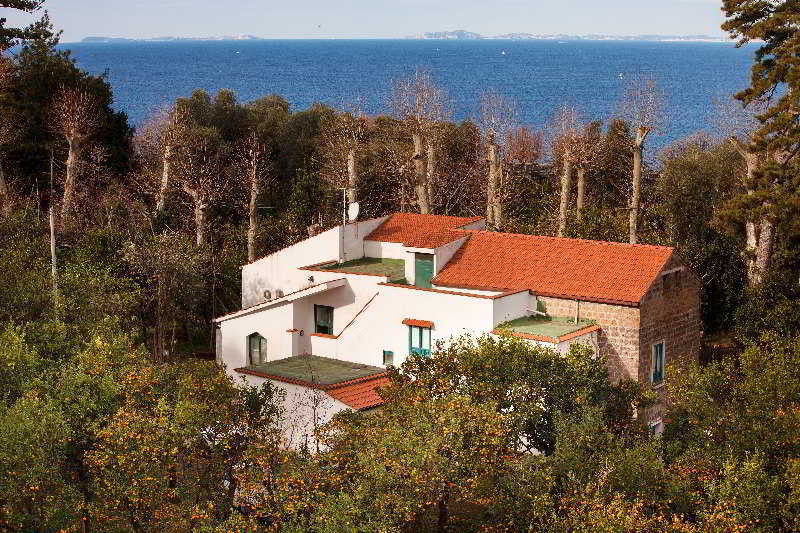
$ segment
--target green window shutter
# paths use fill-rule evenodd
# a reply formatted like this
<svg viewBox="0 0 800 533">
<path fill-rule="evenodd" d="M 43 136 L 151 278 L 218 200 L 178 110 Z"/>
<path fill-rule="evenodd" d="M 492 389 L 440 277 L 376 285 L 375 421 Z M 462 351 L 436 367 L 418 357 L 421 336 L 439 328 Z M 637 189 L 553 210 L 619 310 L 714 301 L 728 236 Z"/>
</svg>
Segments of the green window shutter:
<svg viewBox="0 0 800 533">
<path fill-rule="evenodd" d="M 425 288 L 431 288 L 431 281 L 433 276 L 434 262 L 434 256 L 430 254 L 415 253 L 415 286 Z"/>
</svg>

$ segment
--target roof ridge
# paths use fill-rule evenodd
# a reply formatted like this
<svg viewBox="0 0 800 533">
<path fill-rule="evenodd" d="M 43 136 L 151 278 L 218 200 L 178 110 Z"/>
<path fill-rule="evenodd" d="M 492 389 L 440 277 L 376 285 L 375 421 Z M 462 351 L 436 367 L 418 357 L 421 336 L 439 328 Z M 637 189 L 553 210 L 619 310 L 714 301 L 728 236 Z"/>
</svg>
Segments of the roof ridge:
<svg viewBox="0 0 800 533">
<path fill-rule="evenodd" d="M 546 235 L 529 234 L 521 233 L 502 232 L 487 230 L 475 230 L 469 229 L 455 228 L 449 231 L 458 231 L 470 234 L 485 234 L 494 236 L 513 237 L 520 237 L 534 239 L 549 239 L 574 242 L 582 242 L 592 244 L 604 244 L 627 247 L 635 247 L 648 249 L 669 250 L 674 250 L 673 246 L 658 245 L 637 243 L 635 244 L 616 241 L 611 241 L 588 239 L 569 237 L 562 237 Z"/>
</svg>

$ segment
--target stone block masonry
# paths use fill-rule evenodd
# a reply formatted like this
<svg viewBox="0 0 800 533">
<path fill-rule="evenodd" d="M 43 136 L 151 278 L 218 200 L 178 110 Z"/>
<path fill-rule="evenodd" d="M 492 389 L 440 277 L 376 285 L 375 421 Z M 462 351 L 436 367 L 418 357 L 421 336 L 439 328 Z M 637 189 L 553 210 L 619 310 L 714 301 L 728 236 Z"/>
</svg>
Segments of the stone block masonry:
<svg viewBox="0 0 800 533">
<path fill-rule="evenodd" d="M 629 378 L 649 386 L 652 358 L 652 345 L 664 341 L 667 361 L 667 381 L 671 372 L 681 372 L 686 363 L 699 360 L 702 325 L 700 310 L 700 283 L 697 277 L 681 264 L 677 257 L 673 255 L 637 307 L 588 302 L 540 296 L 538 300 L 544 304 L 546 312 L 552 316 L 574 317 L 577 309 L 582 320 L 594 320 L 602 329 L 598 332 L 598 352 L 607 358 L 610 378 L 614 381 Z M 666 406 L 666 386 L 657 386 L 658 403 L 642 415 L 648 420 L 657 420 L 663 416 Z"/>
</svg>

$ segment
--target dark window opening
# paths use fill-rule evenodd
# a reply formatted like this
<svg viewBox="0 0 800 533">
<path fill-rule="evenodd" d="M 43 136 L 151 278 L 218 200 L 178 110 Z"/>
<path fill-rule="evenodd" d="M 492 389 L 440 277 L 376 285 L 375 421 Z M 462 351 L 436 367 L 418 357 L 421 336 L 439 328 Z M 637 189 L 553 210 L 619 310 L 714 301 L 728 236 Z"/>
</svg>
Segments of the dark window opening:
<svg viewBox="0 0 800 533">
<path fill-rule="evenodd" d="M 315 325 L 315 333 L 333 335 L 333 320 L 334 308 L 330 306 L 320 305 L 314 305 Z"/>
</svg>

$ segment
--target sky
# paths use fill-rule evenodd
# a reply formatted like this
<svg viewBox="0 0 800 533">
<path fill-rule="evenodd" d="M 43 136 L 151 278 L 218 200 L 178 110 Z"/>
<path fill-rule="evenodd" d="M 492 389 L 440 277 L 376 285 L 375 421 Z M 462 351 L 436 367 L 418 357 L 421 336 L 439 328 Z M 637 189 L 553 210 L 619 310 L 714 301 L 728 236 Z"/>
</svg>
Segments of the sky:
<svg viewBox="0 0 800 533">
<path fill-rule="evenodd" d="M 291 2 L 270 0 L 47 0 L 46 5 L 56 26 L 64 31 L 62 42 L 75 42 L 87 36 L 143 38 L 166 36 L 192 37 L 248 34 L 266 38 L 399 38 L 425 32 L 463 29 L 487 35 L 520 32 L 550 34 L 593 34 L 626 35 L 651 34 L 683 35 L 704 34 L 721 36 L 721 0 L 297 0 Z M 0 16 L 8 17 L 11 26 L 29 20 L 8 9 L 0 9 Z"/>
</svg>

